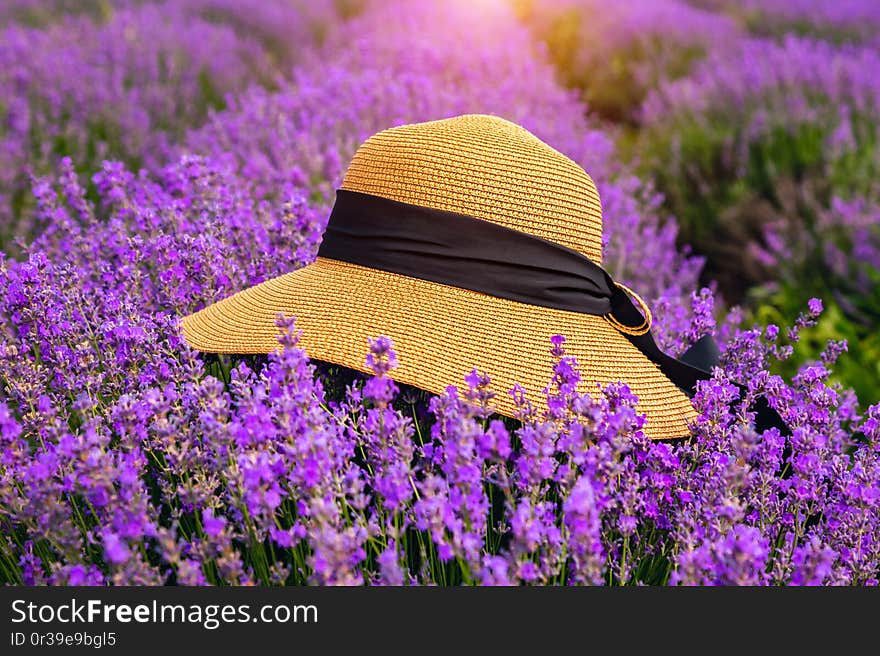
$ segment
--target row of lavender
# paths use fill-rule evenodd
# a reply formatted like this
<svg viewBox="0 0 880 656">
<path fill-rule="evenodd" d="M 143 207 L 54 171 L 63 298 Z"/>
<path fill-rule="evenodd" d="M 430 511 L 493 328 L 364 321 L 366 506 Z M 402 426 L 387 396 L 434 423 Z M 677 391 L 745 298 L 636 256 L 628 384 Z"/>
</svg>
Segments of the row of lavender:
<svg viewBox="0 0 880 656">
<path fill-rule="evenodd" d="M 44 150 L 42 132 L 26 128 L 5 152 L 46 173 L 18 205 L 34 238 L 16 258 L 0 259 L 0 517 L 4 538 L 0 553 L 3 580 L 27 583 L 358 583 L 634 583 L 876 583 L 880 552 L 878 524 L 880 408 L 861 409 L 853 393 L 827 381 L 845 345 L 831 342 L 788 382 L 770 372 L 823 312 L 817 300 L 789 332 L 774 326 L 737 332 L 735 317 L 716 329 L 710 292 L 691 296 L 702 261 L 675 251 L 676 223 L 660 219 L 660 197 L 621 163 L 611 138 L 588 121 L 578 96 L 559 87 L 547 57 L 505 3 L 371 3 L 354 19 L 349 6 L 328 5 L 317 23 L 286 10 L 304 45 L 281 54 L 271 35 L 280 14 L 250 14 L 247 27 L 224 11 L 225 2 L 204 0 L 201 17 L 204 39 L 191 40 L 169 7 L 137 6 L 71 22 L 56 18 L 27 37 L 69 50 L 64 64 L 90 71 L 90 83 L 112 95 L 96 100 L 63 79 L 58 56 L 9 69 L 22 86 L 28 124 L 69 139 L 70 150 Z M 175 318 L 231 291 L 311 260 L 332 193 L 347 160 L 362 137 L 388 125 L 471 111 L 498 113 L 525 125 L 592 171 L 603 196 L 608 232 L 606 259 L 615 274 L 652 297 L 664 346 L 678 353 L 703 333 L 715 331 L 724 344 L 724 366 L 695 399 L 700 414 L 692 442 L 673 446 L 645 441 L 630 393 L 622 385 L 587 398 L 560 338 L 551 345 L 559 364 L 548 373 L 548 413 L 537 413 L 523 402 L 521 426 L 491 419 L 489 381 L 475 373 L 457 391 L 430 401 L 410 389 L 399 395 L 387 375 L 395 359 L 389 343 L 378 339 L 364 355 L 376 375 L 345 388 L 335 372 L 312 369 L 285 321 L 284 351 L 265 359 L 210 360 L 197 356 L 181 344 Z M 147 107 L 148 90 L 181 104 L 151 108 L 132 150 L 94 130 L 89 120 L 108 103 L 110 122 Z M 130 77 L 178 51 L 185 61 L 216 61 L 206 51 L 224 39 L 224 58 L 241 52 L 241 76 L 232 63 L 193 82 L 191 66 Z M 749 399 L 764 393 L 792 426 L 792 437 L 749 428 Z M 92 47 L 62 38 L 75 25 L 130 44 L 90 66 Z M 107 153 L 150 168 L 147 174 L 118 163 L 98 164 Z M 135 36 L 158 24 L 143 48 Z M 748 382 L 743 399 L 732 382 Z M 264 70 L 263 83 L 243 88 Z"/>
<path fill-rule="evenodd" d="M 880 89 L 880 4 L 869 0 L 737 0 L 670 0 L 605 4 L 596 0 L 521 0 L 515 4 L 534 32 L 548 43 L 551 55 L 566 83 L 579 89 L 596 113 L 623 126 L 621 139 L 643 176 L 655 182 L 664 199 L 663 208 L 678 218 L 681 240 L 707 259 L 702 281 L 715 281 L 727 302 L 746 304 L 751 317 L 764 323 L 789 317 L 812 295 L 824 297 L 829 308 L 814 335 L 844 337 L 853 347 L 837 376 L 867 399 L 880 397 L 880 284 Z M 808 359 L 808 349 L 796 348 L 794 363 Z"/>
<path fill-rule="evenodd" d="M 71 3 L 80 13 L 48 12 L 51 3 L 25 0 L 6 7 L 6 19 L 33 19 L 27 22 L 10 22 L 3 30 L 0 52 L 0 114 L 0 223 L 0 244 L 17 236 L 33 234 L 29 175 L 50 172 L 60 159 L 69 156 L 86 179 L 107 159 L 121 160 L 136 170 L 142 166 L 153 170 L 172 159 L 171 147 L 183 141 L 188 129 L 205 121 L 210 111 L 224 109 L 228 94 L 240 93 L 253 84 L 271 86 L 290 69 L 300 53 L 315 43 L 336 14 L 333 3 L 305 3 L 285 5 L 258 2 L 240 3 L 211 0 L 176 3 L 151 3 L 119 2 L 113 10 L 108 2 Z M 28 24 L 48 21 L 47 12 L 54 20 L 38 27 Z"/>
</svg>

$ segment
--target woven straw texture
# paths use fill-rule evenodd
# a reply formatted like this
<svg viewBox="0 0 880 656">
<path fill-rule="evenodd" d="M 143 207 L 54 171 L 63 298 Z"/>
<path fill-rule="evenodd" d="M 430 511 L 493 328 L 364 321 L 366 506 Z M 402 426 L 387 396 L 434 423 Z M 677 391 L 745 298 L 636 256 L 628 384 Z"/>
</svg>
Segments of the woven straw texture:
<svg viewBox="0 0 880 656">
<path fill-rule="evenodd" d="M 296 317 L 296 327 L 303 332 L 299 343 L 310 357 L 363 371 L 368 338 L 387 334 L 393 341 L 400 365 L 393 372 L 394 379 L 438 394 L 450 385 L 463 385 L 463 378 L 474 366 L 491 375 L 499 412 L 511 416 L 515 408 L 508 391 L 519 382 L 537 406 L 552 375 L 550 336 L 566 335 L 565 350 L 579 362 L 583 391 L 596 392 L 596 386 L 623 380 L 639 398 L 638 410 L 646 414 L 645 433 L 656 439 L 686 436 L 695 412 L 688 398 L 649 360 L 603 318 L 514 302 L 462 289 L 319 257 L 315 263 L 243 291 L 182 319 L 184 338 L 197 350 L 221 353 L 268 353 L 278 347 L 275 317 L 280 312 Z M 470 115 L 389 129 L 372 136 L 357 150 L 341 187 L 427 207 L 466 214 L 548 239 L 575 249 L 601 264 L 601 207 L 594 183 L 578 165 L 519 126 L 493 116 Z"/>
</svg>

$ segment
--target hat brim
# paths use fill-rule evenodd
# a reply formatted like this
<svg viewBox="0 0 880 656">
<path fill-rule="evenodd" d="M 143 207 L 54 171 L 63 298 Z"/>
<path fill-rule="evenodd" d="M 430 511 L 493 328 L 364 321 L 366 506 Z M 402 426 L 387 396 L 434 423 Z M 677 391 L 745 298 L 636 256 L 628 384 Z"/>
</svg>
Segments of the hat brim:
<svg viewBox="0 0 880 656">
<path fill-rule="evenodd" d="M 369 338 L 385 335 L 392 339 L 399 365 L 391 374 L 396 381 L 440 394 L 450 385 L 463 386 L 463 377 L 475 367 L 491 376 L 498 413 L 513 417 L 515 405 L 509 392 L 517 382 L 525 388 L 532 403 L 539 406 L 552 375 L 551 336 L 564 334 L 566 354 L 578 359 L 582 391 L 596 393 L 596 386 L 622 381 L 638 396 L 638 411 L 646 415 L 645 433 L 655 439 L 682 437 L 689 433 L 688 423 L 697 416 L 689 399 L 643 354 L 601 317 L 515 302 L 466 290 L 320 257 L 310 265 L 239 292 L 182 319 L 183 336 L 192 347 L 205 352 L 247 354 L 270 353 L 279 347 L 275 318 L 279 312 L 295 317 L 297 329 L 303 331 L 299 343 L 310 358 L 364 371 Z"/>
</svg>

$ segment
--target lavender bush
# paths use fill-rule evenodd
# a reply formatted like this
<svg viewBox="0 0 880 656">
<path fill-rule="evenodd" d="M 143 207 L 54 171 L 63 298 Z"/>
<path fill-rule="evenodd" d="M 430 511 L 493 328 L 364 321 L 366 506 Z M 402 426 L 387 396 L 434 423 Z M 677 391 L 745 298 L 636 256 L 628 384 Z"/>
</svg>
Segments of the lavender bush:
<svg viewBox="0 0 880 656">
<path fill-rule="evenodd" d="M 875 218 L 879 192 L 876 182 L 880 87 L 871 72 L 880 66 L 880 54 L 874 48 L 836 45 L 788 36 L 781 44 L 760 40 L 743 41 L 737 58 L 709 57 L 690 77 L 665 84 L 648 98 L 644 108 L 643 154 L 670 209 L 680 219 L 683 235 L 708 257 L 707 275 L 719 280 L 726 296 L 738 301 L 751 286 L 761 288 L 752 303 L 776 308 L 786 317 L 812 294 L 829 300 L 828 329 L 858 344 L 859 363 L 845 377 L 866 396 L 876 397 L 880 384 L 874 364 L 878 354 L 874 337 L 880 314 L 869 280 L 876 279 L 878 260 L 873 254 L 878 238 Z"/>
<path fill-rule="evenodd" d="M 880 44 L 880 5 L 870 0 L 839 0 L 832 2 L 825 0 L 703 0 L 691 0 L 694 5 L 723 11 L 731 16 L 756 35 L 782 37 L 792 33 L 803 36 L 816 37 L 836 42 L 858 42 Z"/>
<path fill-rule="evenodd" d="M 710 50 L 718 50 L 735 40 L 738 34 L 737 25 L 726 16 L 692 7 L 682 0 L 646 0 L 612 3 L 595 0 L 520 0 L 515 2 L 520 14 L 539 39 L 547 44 L 551 56 L 566 84 L 582 91 L 584 99 L 592 110 L 613 121 L 635 121 L 638 117 L 638 109 L 647 92 L 664 80 L 681 77 Z"/>
<path fill-rule="evenodd" d="M 225 106 L 224 96 L 274 75 L 263 47 L 255 40 L 239 37 L 230 28 L 205 23 L 169 5 L 116 10 L 105 24 L 80 17 L 68 17 L 42 30 L 11 24 L 0 35 L 0 173 L 0 245 L 16 234 L 28 234 L 29 173 L 50 173 L 61 157 L 72 157 L 79 171 L 91 175 L 105 158 L 120 158 L 132 165 L 154 167 L 165 162 L 170 146 L 182 137 L 186 128 L 206 120 L 209 110 Z"/>
<path fill-rule="evenodd" d="M 783 181 L 811 179 L 814 184 L 825 182 L 824 193 L 870 194 L 876 190 L 873 173 L 876 162 L 877 114 L 880 103 L 880 87 L 871 72 L 877 67 L 880 53 L 871 48 L 834 46 L 825 42 L 789 37 L 781 44 L 760 40 L 742 40 L 735 57 L 718 56 L 701 63 L 690 77 L 665 84 L 650 95 L 643 108 L 647 154 L 654 157 L 658 181 L 669 202 L 691 231 L 714 232 L 717 226 L 712 220 L 725 207 L 749 195 L 770 197 Z"/>
<path fill-rule="evenodd" d="M 772 284 L 764 284 L 765 301 L 755 312 L 762 321 L 777 321 L 788 312 L 809 292 L 824 293 L 829 300 L 829 307 L 810 341 L 796 349 L 793 363 L 803 360 L 818 341 L 832 337 L 848 339 L 858 350 L 838 367 L 838 378 L 853 386 L 862 398 L 875 398 L 880 384 L 880 339 L 876 330 L 880 316 L 880 207 L 859 197 L 849 201 L 834 196 L 828 209 L 813 203 L 801 212 L 802 223 L 795 227 L 783 212 L 767 212 L 763 246 L 752 245 L 753 256 L 766 267 L 780 273 Z"/>
<path fill-rule="evenodd" d="M 362 0 L 286 0 L 282 2 L 268 2 L 257 0 L 187 0 L 183 8 L 190 14 L 206 21 L 230 26 L 245 39 L 256 39 L 264 46 L 277 68 L 285 73 L 298 62 L 302 55 L 329 36 L 339 20 L 358 13 L 362 8 Z"/>
<path fill-rule="evenodd" d="M 830 343 L 818 362 L 803 368 L 789 385 L 766 370 L 772 360 L 789 355 L 775 326 L 737 333 L 726 347 L 723 368 L 699 390 L 694 439 L 678 446 L 647 440 L 628 388 L 615 384 L 590 396 L 577 392 L 577 363 L 564 355 L 564 337 L 553 338 L 557 361 L 546 391 L 549 410 L 537 413 L 519 391 L 519 424 L 492 418 L 491 380 L 475 371 L 464 383 L 418 409 L 418 396 L 401 396 L 389 377 L 397 361 L 387 338 L 372 341 L 366 362 L 376 375 L 352 384 L 334 401 L 297 344 L 294 322 L 280 319 L 282 349 L 262 363 L 214 363 L 215 377 L 179 339 L 170 315 L 140 309 L 141 294 L 102 281 L 102 294 L 93 294 L 75 267 L 33 253 L 27 261 L 4 263 L 1 276 L 5 338 L 0 349 L 2 469 L 3 576 L 9 582 L 100 584 L 306 583 L 339 584 L 482 583 L 876 583 L 879 407 L 861 416 L 853 394 L 826 383 L 830 367 L 846 345 Z M 774 429 L 758 435 L 749 425 L 748 401 L 759 393 L 766 394 L 794 429 L 789 439 Z M 792 342 L 822 309 L 817 300 L 785 337 Z M 108 266 L 106 279 L 126 274 Z"/>
</svg>

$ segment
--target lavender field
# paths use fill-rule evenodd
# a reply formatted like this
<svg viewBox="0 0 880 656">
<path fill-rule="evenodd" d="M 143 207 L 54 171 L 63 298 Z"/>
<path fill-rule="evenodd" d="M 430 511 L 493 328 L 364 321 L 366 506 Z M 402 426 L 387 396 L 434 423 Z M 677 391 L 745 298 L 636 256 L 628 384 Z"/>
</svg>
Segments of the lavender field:
<svg viewBox="0 0 880 656">
<path fill-rule="evenodd" d="M 880 4 L 874 0 L 334 0 L 4 0 L 0 13 L 0 582 L 25 585 L 580 584 L 877 585 L 880 573 Z M 596 182 L 604 206 L 604 266 L 649 303 L 658 345 L 676 357 L 704 335 L 713 334 L 722 349 L 721 365 L 692 399 L 698 414 L 689 440 L 651 441 L 625 384 L 589 389 L 561 338 L 540 346 L 555 356 L 543 403 L 521 398 L 517 421 L 493 414 L 493 399 L 512 392 L 491 385 L 491 362 L 473 362 L 474 371 L 438 398 L 394 382 L 395 346 L 381 334 L 363 348 L 369 376 L 310 360 L 298 346 L 295 317 L 279 318 L 280 350 L 266 357 L 197 354 L 180 337 L 179 318 L 229 294 L 312 262 L 347 163 L 365 137 L 391 126 L 467 113 L 495 114 L 522 125 L 584 167 Z M 791 430 L 755 429 L 753 402 L 763 395 Z"/>
</svg>

